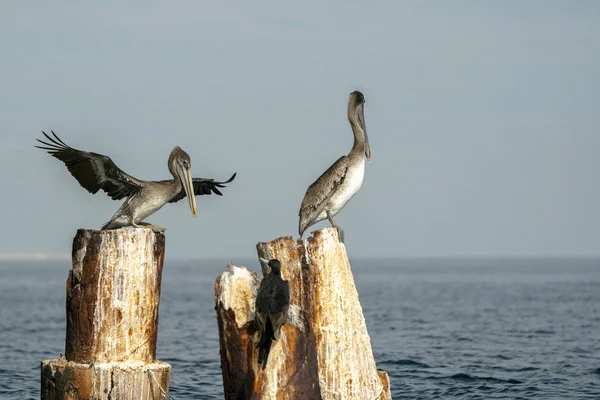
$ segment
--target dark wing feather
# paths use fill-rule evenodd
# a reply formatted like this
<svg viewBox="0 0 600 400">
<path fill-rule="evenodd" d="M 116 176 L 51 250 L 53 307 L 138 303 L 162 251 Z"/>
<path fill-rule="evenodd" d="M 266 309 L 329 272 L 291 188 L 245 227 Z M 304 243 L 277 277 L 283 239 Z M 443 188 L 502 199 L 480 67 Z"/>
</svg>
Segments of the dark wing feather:
<svg viewBox="0 0 600 400">
<path fill-rule="evenodd" d="M 273 314 L 281 312 L 289 306 L 290 302 L 290 291 L 289 282 L 285 280 L 277 280 L 276 290 L 274 290 L 270 304 L 270 313 Z"/>
<path fill-rule="evenodd" d="M 342 156 L 312 184 L 309 187 L 306 192 L 299 211 L 299 233 L 302 234 L 308 223 L 318 217 L 325 207 L 337 189 L 344 181 L 349 164 L 349 160 L 347 156 Z"/>
<path fill-rule="evenodd" d="M 52 131 L 53 138 L 44 132 L 42 132 L 49 142 L 35 139 L 44 146 L 33 146 L 41 149 L 46 150 L 49 154 L 63 162 L 73 177 L 78 181 L 81 186 L 93 194 L 97 193 L 101 189 L 107 193 L 113 200 L 121 199 L 137 192 L 142 188 L 142 182 L 124 172 L 107 156 L 100 154 L 82 151 L 72 148 L 66 144 Z"/>
<path fill-rule="evenodd" d="M 268 286 L 268 280 L 263 279 L 260 283 L 255 302 L 255 308 L 256 320 L 259 326 L 260 330 L 264 332 L 268 315 L 269 305 L 269 294 L 267 289 L 266 291 L 266 286 Z"/>
<path fill-rule="evenodd" d="M 279 338 L 280 333 L 282 326 L 286 323 L 288 315 L 288 311 L 290 304 L 290 293 L 289 282 L 284 280 L 278 280 L 275 292 L 271 300 L 269 317 L 272 325 L 275 339 Z"/>
<path fill-rule="evenodd" d="M 195 195 L 209 195 L 213 193 L 217 195 L 222 196 L 221 191 L 217 188 L 227 187 L 223 185 L 232 182 L 238 173 L 234 173 L 229 180 L 223 182 L 215 181 L 214 179 L 200 178 L 193 178 L 192 181 L 194 187 L 194 191 Z M 182 189 L 177 195 L 170 200 L 171 203 L 176 202 L 182 199 L 186 196 L 185 191 Z"/>
</svg>

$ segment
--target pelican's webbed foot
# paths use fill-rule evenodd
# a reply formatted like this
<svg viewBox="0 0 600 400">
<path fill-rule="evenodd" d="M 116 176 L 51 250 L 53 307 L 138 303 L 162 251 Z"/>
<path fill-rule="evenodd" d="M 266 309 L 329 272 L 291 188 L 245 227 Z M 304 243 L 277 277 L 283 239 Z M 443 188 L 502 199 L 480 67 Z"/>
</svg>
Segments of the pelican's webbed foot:
<svg viewBox="0 0 600 400">
<path fill-rule="evenodd" d="M 336 224 L 332 216 L 329 211 L 326 211 L 327 217 L 331 224 L 338 232 L 338 237 L 340 242 L 343 243 L 344 243 L 344 230 Z"/>
</svg>

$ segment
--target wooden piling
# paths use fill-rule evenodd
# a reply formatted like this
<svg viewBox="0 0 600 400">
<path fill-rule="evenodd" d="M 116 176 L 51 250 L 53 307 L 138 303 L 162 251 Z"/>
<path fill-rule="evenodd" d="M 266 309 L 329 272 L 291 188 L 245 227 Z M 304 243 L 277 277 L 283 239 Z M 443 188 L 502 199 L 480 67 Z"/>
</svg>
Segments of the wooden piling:
<svg viewBox="0 0 600 400">
<path fill-rule="evenodd" d="M 260 279 L 258 274 L 230 264 L 227 271 L 217 278 L 215 285 L 215 298 L 225 399 L 358 399 L 391 399 L 387 372 L 377 370 L 365 321 L 344 244 L 338 242 L 337 229 L 326 228 L 313 233 L 314 237 L 294 242 L 291 237 L 282 237 L 267 243 L 258 243 L 257 248 L 259 257 L 280 259 L 283 278 L 289 281 L 291 290 L 291 304 L 288 323 L 283 327 L 280 339 L 273 342 L 266 367 L 263 371 L 257 363 L 259 334 L 254 321 L 254 303 Z"/>
<path fill-rule="evenodd" d="M 67 328 L 66 332 L 65 357 L 43 361 L 41 371 L 41 398 L 50 400 L 59 399 L 113 399 L 150 400 L 167 399 L 171 366 L 156 359 L 156 345 L 158 330 L 158 316 L 165 241 L 164 233 L 156 233 L 149 229 L 124 228 L 107 231 L 79 229 L 73 241 L 72 268 L 67 279 L 66 298 Z"/>
</svg>

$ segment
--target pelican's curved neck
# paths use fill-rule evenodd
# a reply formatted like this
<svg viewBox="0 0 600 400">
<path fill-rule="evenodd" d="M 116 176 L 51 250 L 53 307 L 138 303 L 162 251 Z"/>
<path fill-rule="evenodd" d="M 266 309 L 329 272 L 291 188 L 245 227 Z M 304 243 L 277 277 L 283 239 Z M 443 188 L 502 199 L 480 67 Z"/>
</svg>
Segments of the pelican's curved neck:
<svg viewBox="0 0 600 400">
<path fill-rule="evenodd" d="M 357 110 L 348 109 L 348 117 L 350 124 L 352 128 L 354 139 L 354 143 L 350 153 L 356 153 L 356 152 L 360 153 L 364 152 L 365 146 L 365 134 L 363 129 L 358 118 Z"/>
</svg>

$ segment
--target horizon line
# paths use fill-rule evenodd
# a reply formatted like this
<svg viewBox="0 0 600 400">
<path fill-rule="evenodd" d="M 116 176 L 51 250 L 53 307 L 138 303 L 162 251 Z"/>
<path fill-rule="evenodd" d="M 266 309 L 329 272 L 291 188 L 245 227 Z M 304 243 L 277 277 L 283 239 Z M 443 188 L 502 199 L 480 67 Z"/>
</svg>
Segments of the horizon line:
<svg viewBox="0 0 600 400">
<path fill-rule="evenodd" d="M 595 255 L 585 254 L 551 254 L 547 255 L 541 254 L 470 254 L 455 255 L 403 255 L 387 256 L 349 255 L 349 258 L 358 259 L 383 260 L 414 259 L 471 259 L 475 260 L 480 259 L 600 259 L 600 254 Z M 0 252 L 0 262 L 5 261 L 55 261 L 68 260 L 72 258 L 72 254 L 68 252 L 41 252 L 37 251 L 31 252 L 21 251 L 23 252 Z M 193 260 L 229 260 L 233 263 L 241 261 L 245 261 L 257 257 L 237 255 L 239 256 L 178 256 L 168 257 L 169 259 L 178 261 Z"/>
</svg>

